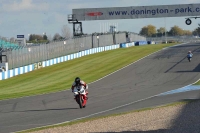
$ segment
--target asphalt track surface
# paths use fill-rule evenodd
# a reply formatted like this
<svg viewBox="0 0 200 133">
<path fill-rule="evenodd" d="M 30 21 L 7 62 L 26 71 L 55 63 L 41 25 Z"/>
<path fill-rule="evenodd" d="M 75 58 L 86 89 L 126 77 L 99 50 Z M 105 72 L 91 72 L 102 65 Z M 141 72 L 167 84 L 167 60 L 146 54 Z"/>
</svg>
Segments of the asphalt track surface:
<svg viewBox="0 0 200 133">
<path fill-rule="evenodd" d="M 180 88 L 195 82 L 200 78 L 200 43 L 189 43 L 187 44 L 181 45 L 164 49 L 138 61 L 96 82 L 89 84 L 89 99 L 86 108 L 80 109 L 74 100 L 72 92 L 68 90 L 61 92 L 43 95 L 27 97 L 16 99 L 0 101 L 0 133 L 14 132 L 32 128 L 45 126 L 83 118 L 100 116 L 123 112 L 149 107 L 156 106 L 185 99 L 198 99 L 200 96 L 200 91 L 195 91 L 163 96 L 156 96 L 159 94 L 168 91 Z M 189 50 L 193 51 L 194 56 L 193 57 L 192 62 L 188 62 L 186 55 Z"/>
</svg>

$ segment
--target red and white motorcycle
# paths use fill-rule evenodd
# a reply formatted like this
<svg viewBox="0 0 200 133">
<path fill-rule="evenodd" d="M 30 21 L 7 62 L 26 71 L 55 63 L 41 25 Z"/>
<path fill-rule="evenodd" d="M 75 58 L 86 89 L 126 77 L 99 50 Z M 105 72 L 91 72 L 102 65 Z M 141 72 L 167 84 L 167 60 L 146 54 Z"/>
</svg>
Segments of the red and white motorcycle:
<svg viewBox="0 0 200 133">
<path fill-rule="evenodd" d="M 88 93 L 85 91 L 84 86 L 77 86 L 79 87 L 75 87 L 73 92 L 74 92 L 76 102 L 78 103 L 80 108 L 85 108 L 86 107 L 87 99 L 88 99 L 87 96 Z"/>
</svg>

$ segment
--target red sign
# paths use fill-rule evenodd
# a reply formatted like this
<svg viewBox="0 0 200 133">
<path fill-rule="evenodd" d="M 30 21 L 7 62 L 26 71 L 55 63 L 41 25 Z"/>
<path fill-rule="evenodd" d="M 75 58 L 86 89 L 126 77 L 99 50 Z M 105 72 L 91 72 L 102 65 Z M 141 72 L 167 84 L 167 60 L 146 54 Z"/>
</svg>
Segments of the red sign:
<svg viewBox="0 0 200 133">
<path fill-rule="evenodd" d="M 101 12 L 91 12 L 86 14 L 89 16 L 100 16 L 104 14 Z"/>
</svg>

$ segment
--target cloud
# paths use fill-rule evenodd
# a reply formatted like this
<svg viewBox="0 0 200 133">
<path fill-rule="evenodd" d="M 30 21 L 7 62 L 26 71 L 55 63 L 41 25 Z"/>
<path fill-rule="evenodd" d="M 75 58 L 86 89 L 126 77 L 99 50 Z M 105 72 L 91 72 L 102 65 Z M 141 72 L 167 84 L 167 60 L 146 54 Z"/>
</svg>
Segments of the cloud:
<svg viewBox="0 0 200 133">
<path fill-rule="evenodd" d="M 45 26 L 54 24 L 56 21 L 56 19 L 54 15 L 51 15 L 46 18 L 42 20 L 44 21 L 42 21 Z"/>
<path fill-rule="evenodd" d="M 200 3 L 200 0 L 176 0 L 177 1 L 170 0 L 166 1 L 162 0 L 117 0 L 111 5 L 118 7 L 119 5 L 122 6 L 126 7 L 127 6 L 146 6 L 161 5 L 167 5 L 182 4 L 187 4 L 196 3 Z"/>
<path fill-rule="evenodd" d="M 75 0 L 72 2 L 68 2 L 66 5 L 67 8 L 70 9 L 74 9 L 89 8 L 96 8 L 111 7 L 115 7 L 115 6 L 123 4 L 125 2 L 123 1 L 127 1 L 125 3 L 127 3 L 127 5 L 130 5 L 130 3 L 132 0 L 117 0 L 113 1 L 105 0 L 98 1 L 90 0 Z"/>
<path fill-rule="evenodd" d="M 189 3 L 197 3 L 198 2 L 199 4 L 200 0 L 188 0 Z"/>
<path fill-rule="evenodd" d="M 32 0 L 22 0 L 21 2 L 13 1 L 15 2 L 4 4 L 3 3 L 2 8 L 1 10 L 9 12 L 24 11 L 28 11 L 35 10 L 44 11 L 48 10 L 48 5 L 47 3 L 43 3 L 37 4 L 32 3 Z"/>
<path fill-rule="evenodd" d="M 91 9 L 91 7 L 89 3 L 69 3 L 67 6 L 66 4 L 67 8 L 72 9 L 85 8 L 86 8 L 90 7 Z"/>
</svg>

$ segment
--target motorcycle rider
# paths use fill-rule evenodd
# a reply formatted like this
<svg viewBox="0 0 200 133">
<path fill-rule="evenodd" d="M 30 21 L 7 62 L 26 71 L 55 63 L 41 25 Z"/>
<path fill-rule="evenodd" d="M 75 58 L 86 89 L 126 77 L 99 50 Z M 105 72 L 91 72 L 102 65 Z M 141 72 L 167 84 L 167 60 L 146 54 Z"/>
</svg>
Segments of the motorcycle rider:
<svg viewBox="0 0 200 133">
<path fill-rule="evenodd" d="M 189 61 L 191 61 L 189 59 L 192 58 L 193 55 L 191 51 L 188 51 L 187 57 Z"/>
<path fill-rule="evenodd" d="M 78 77 L 76 77 L 74 82 L 73 83 L 71 89 L 73 93 L 74 91 L 75 86 L 76 87 L 83 86 L 85 90 L 86 93 L 86 96 L 88 99 L 87 94 L 88 96 L 88 91 L 86 91 L 88 89 L 88 85 L 85 83 L 87 82 L 85 82 Z"/>
</svg>

